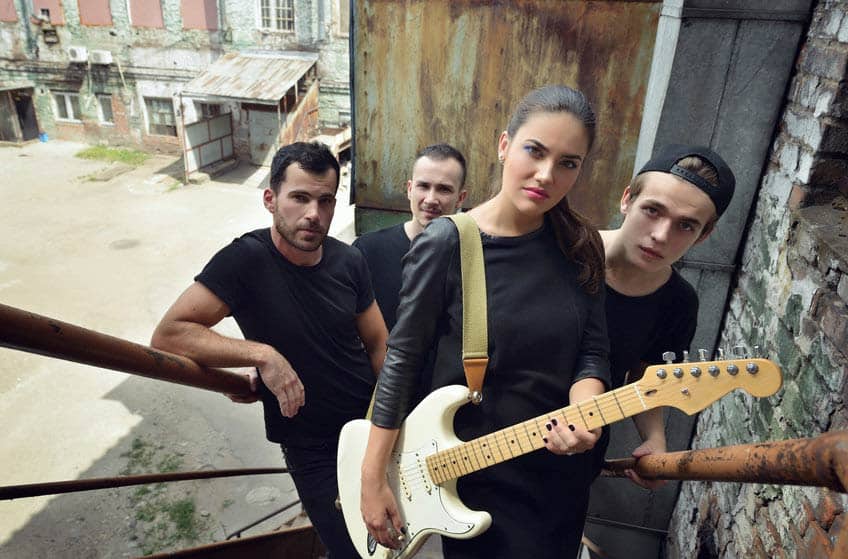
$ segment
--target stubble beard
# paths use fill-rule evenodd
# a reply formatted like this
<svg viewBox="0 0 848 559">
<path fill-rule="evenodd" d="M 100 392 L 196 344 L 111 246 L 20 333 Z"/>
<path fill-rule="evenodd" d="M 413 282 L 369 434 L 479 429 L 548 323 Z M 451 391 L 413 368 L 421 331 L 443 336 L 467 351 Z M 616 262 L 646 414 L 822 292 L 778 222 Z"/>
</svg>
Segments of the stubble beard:
<svg viewBox="0 0 848 559">
<path fill-rule="evenodd" d="M 313 232 L 319 236 L 318 240 L 314 242 L 306 242 L 297 239 L 297 235 L 298 229 L 289 227 L 283 219 L 277 216 L 274 225 L 278 233 L 285 242 L 296 249 L 306 252 L 314 252 L 320 249 L 327 234 L 327 231 L 319 232 Z"/>
</svg>

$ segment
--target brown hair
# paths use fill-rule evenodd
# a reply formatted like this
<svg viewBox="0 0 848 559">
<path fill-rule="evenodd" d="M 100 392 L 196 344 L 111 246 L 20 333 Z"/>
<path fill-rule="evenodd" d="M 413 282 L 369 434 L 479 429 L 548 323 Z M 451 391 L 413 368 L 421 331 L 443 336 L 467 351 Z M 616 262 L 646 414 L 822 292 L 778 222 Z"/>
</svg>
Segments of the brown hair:
<svg viewBox="0 0 848 559">
<path fill-rule="evenodd" d="M 589 293 L 597 293 L 604 279 L 604 254 L 602 241 L 598 232 L 587 219 L 569 207 L 566 196 L 548 212 L 551 219 L 560 250 L 575 263 L 578 269 L 578 280 L 582 288 Z M 595 139 L 596 118 L 590 103 L 580 91 L 562 85 L 551 85 L 532 91 L 519 102 L 507 126 L 507 134 L 511 139 L 533 114 L 542 112 L 553 113 L 569 113 L 578 119 L 583 125 L 588 137 L 588 147 L 590 151 Z"/>
<path fill-rule="evenodd" d="M 676 165 L 696 174 L 707 180 L 710 184 L 717 187 L 719 183 L 718 173 L 714 166 L 698 156 L 692 155 L 679 160 Z M 629 200 L 632 201 L 636 199 L 644 187 L 646 179 L 644 173 L 634 177 L 629 186 Z M 702 238 L 711 232 L 719 216 L 714 213 L 713 217 L 705 224 L 698 238 Z"/>
</svg>

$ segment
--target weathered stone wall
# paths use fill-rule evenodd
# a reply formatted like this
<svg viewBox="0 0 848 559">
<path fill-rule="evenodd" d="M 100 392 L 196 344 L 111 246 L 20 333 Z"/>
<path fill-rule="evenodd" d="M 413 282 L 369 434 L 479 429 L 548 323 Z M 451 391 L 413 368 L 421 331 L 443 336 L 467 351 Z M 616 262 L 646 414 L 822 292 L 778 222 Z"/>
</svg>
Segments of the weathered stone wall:
<svg viewBox="0 0 848 559">
<path fill-rule="evenodd" d="M 848 63 L 848 1 L 822 0 L 816 6 L 804 46 L 801 50 L 780 126 L 765 168 L 740 267 L 721 338 L 723 345 L 759 345 L 783 368 L 784 386 L 774 397 L 755 400 L 742 392 L 726 397 L 700 415 L 692 448 L 701 448 L 814 436 L 827 431 L 848 429 L 846 408 L 848 363 L 848 185 L 848 85 L 845 80 Z M 836 537 L 848 538 L 848 497 L 821 489 L 753 484 L 684 482 L 669 530 L 668 552 L 671 558 L 720 557 L 829 557 Z"/>
</svg>

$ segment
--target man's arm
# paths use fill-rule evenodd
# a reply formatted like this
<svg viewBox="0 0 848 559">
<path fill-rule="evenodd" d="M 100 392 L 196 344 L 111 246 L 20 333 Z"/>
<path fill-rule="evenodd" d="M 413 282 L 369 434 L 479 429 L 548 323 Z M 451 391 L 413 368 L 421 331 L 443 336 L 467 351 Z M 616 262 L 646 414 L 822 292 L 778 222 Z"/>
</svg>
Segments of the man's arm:
<svg viewBox="0 0 848 559">
<path fill-rule="evenodd" d="M 386 345 L 388 334 L 384 321 L 376 300 L 375 299 L 368 308 L 356 316 L 356 323 L 360 338 L 362 339 L 369 357 L 375 376 L 379 374 L 386 356 Z"/>
<path fill-rule="evenodd" d="M 253 341 L 229 338 L 210 329 L 230 313 L 229 307 L 217 296 L 203 284 L 195 281 L 177 300 L 166 313 L 154 331 L 151 341 L 153 347 L 185 356 L 203 365 L 211 367 L 232 367 L 249 366 L 257 368 L 264 383 L 278 399 L 281 411 L 285 417 L 293 417 L 304 403 L 304 390 L 299 378 L 287 360 L 269 345 Z"/>
<path fill-rule="evenodd" d="M 646 455 L 666 452 L 667 447 L 663 414 L 663 408 L 655 408 L 633 416 L 633 420 L 641 439 L 644 442 L 631 453 L 634 458 L 639 458 Z M 626 470 L 624 474 L 635 483 L 645 488 L 653 490 L 665 485 L 666 480 L 648 480 L 641 478 L 634 470 Z M 648 364 L 642 361 L 640 373 L 635 378 L 641 378 Z"/>
</svg>

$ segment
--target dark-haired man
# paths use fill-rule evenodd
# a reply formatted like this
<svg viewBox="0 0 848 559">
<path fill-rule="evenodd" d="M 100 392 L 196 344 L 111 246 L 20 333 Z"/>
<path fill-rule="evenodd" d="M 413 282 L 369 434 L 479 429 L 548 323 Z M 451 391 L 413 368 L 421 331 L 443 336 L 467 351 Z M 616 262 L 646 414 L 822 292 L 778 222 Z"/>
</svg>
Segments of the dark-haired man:
<svg viewBox="0 0 848 559">
<path fill-rule="evenodd" d="M 455 147 L 442 143 L 427 146 L 417 153 L 412 169 L 412 178 L 407 181 L 406 186 L 412 218 L 404 223 L 362 235 L 352 244 L 364 254 L 371 271 L 377 301 L 389 330 L 394 327 L 401 286 L 401 260 L 409 249 L 412 240 L 434 219 L 440 216 L 455 213 L 467 196 L 467 191 L 464 187 L 466 172 L 466 160 Z"/>
<path fill-rule="evenodd" d="M 735 188 L 735 177 L 723 159 L 709 148 L 689 145 L 669 145 L 660 149 L 641 169 L 623 192 L 619 209 L 625 218 L 619 229 L 601 231 L 606 255 L 606 308 L 610 353 L 612 389 L 640 378 L 648 364 L 661 363 L 663 351 L 674 351 L 678 357 L 689 348 L 697 325 L 698 299 L 695 290 L 672 266 L 693 246 L 707 238 L 714 228 L 716 222 L 729 205 Z M 633 417 L 643 443 L 632 452 L 634 457 L 667 451 L 662 409 L 657 408 Z M 633 470 L 627 470 L 628 477 L 643 487 L 654 488 L 665 483 L 641 479 Z"/>
<path fill-rule="evenodd" d="M 254 367 L 259 375 L 258 396 L 263 402 L 267 439 L 280 444 L 303 505 L 333 559 L 357 557 L 346 530 L 342 515 L 333 507 L 337 495 L 336 458 L 338 435 L 345 422 L 363 417 L 384 358 L 387 332 L 373 294 L 366 262 L 358 251 L 326 235 L 333 217 L 340 165 L 324 144 L 299 142 L 281 148 L 273 158 L 269 187 L 263 193 L 263 203 L 272 216 L 272 227 L 247 233 L 217 253 L 163 317 L 152 338 L 152 346 L 183 355 L 209 367 Z M 210 328 L 231 314 L 243 332 L 245 340 L 224 337 Z"/>
</svg>

